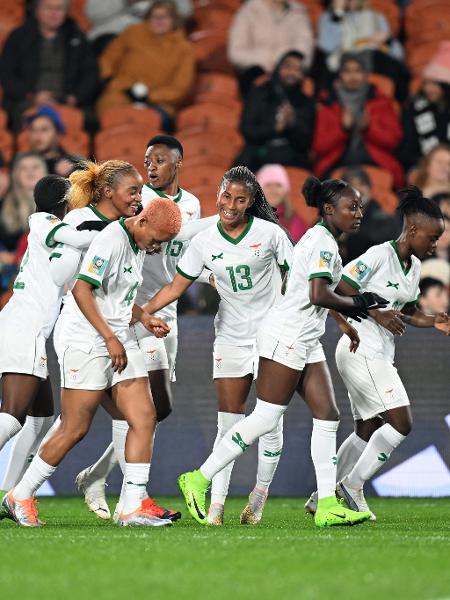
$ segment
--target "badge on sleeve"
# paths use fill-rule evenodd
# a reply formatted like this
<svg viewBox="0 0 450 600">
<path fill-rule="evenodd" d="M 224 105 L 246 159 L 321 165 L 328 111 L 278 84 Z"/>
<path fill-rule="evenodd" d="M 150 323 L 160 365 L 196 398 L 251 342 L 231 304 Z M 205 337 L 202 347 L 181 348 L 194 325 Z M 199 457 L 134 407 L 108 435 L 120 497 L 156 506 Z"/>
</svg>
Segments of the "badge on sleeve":
<svg viewBox="0 0 450 600">
<path fill-rule="evenodd" d="M 320 255 L 319 266 L 321 268 L 326 268 L 330 269 L 331 265 L 331 261 L 333 257 L 333 253 L 329 251 L 320 251 Z"/>
<path fill-rule="evenodd" d="M 61 220 L 57 217 L 53 215 L 47 215 L 45 218 L 52 224 L 59 223 L 60 221 Z"/>
<path fill-rule="evenodd" d="M 350 271 L 354 278 L 361 282 L 368 274 L 371 270 L 371 269 L 367 264 L 362 261 L 358 261 L 351 267 Z"/>
<path fill-rule="evenodd" d="M 88 271 L 98 276 L 102 276 L 104 273 L 108 265 L 109 261 L 106 259 L 98 256 L 94 256 L 88 268 Z"/>
</svg>

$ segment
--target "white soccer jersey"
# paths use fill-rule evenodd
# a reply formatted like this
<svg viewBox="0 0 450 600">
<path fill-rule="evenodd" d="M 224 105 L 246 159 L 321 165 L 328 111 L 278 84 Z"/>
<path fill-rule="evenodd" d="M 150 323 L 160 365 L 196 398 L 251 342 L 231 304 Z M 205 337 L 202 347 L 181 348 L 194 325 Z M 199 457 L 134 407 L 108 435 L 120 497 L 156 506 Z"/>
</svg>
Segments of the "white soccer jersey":
<svg viewBox="0 0 450 600">
<path fill-rule="evenodd" d="M 95 288 L 93 294 L 105 319 L 126 348 L 136 343 L 130 338 L 129 325 L 137 289 L 142 282 L 142 268 L 145 252 L 139 250 L 124 224 L 124 218 L 109 225 L 96 236 L 85 255 L 77 278 L 91 283 Z M 75 301 L 74 308 L 65 316 L 63 330 L 59 334 L 73 347 L 100 355 L 107 353 L 104 340 L 84 316 Z"/>
<path fill-rule="evenodd" d="M 260 321 L 279 296 L 281 288 L 281 278 L 277 264 L 289 269 L 292 255 L 292 245 L 284 231 L 276 224 L 250 216 L 247 226 L 238 238 L 234 239 L 225 232 L 219 222 L 194 237 L 189 247 L 177 266 L 177 270 L 182 276 L 195 280 L 206 266 L 214 274 L 216 287 L 221 299 L 218 312 L 215 319 L 216 342 L 238 346 L 252 344 L 255 340 L 257 329 Z"/>
<path fill-rule="evenodd" d="M 309 296 L 309 281 L 318 277 L 326 278 L 329 282 L 330 288 L 334 290 L 340 281 L 342 269 L 342 262 L 338 250 L 338 245 L 333 235 L 323 223 L 318 223 L 306 233 L 296 245 L 294 249 L 292 266 L 290 271 L 285 293 L 269 312 L 260 328 L 289 345 L 293 345 L 298 338 L 304 343 L 313 341 L 320 338 L 325 330 L 325 325 L 328 309 L 317 306 L 311 303 Z"/>
<path fill-rule="evenodd" d="M 343 273 L 343 279 L 361 292 L 368 291 L 376 293 L 390 302 L 386 309 L 400 310 L 407 304 L 416 302 L 419 294 L 419 286 L 421 266 L 420 260 L 416 256 L 411 256 L 411 265 L 409 269 L 405 269 L 403 262 L 399 255 L 395 241 L 390 241 L 373 247 L 345 266 Z M 379 358 L 393 362 L 395 352 L 394 335 L 370 318 L 359 323 L 351 320 L 353 326 L 358 329 L 361 341 L 357 352 L 371 358 Z"/>
<path fill-rule="evenodd" d="M 177 238 L 162 244 L 160 253 L 145 256 L 143 272 L 143 283 L 138 292 L 136 302 L 141 305 L 145 303 L 157 293 L 160 289 L 173 280 L 178 262 L 190 242 Z M 148 184 L 144 184 L 142 191 L 142 203 L 144 207 L 151 201 L 158 197 L 169 198 L 176 202 L 180 209 L 183 223 L 200 218 L 200 202 L 194 195 L 180 188 L 178 193 L 175 197 L 168 196 L 153 188 Z M 164 319 L 177 319 L 177 302 L 174 302 L 155 314 Z"/>
<path fill-rule="evenodd" d="M 56 244 L 53 238 L 55 232 L 65 224 L 54 215 L 42 212 L 38 212 L 29 217 L 30 232 L 28 236 L 28 247 L 20 266 L 18 275 L 13 286 L 13 296 L 1 312 L 2 319 L 16 319 L 18 323 L 26 323 L 27 330 L 46 338 L 50 335 L 59 312 L 62 293 L 62 289 L 54 284 L 50 274 L 49 265 L 49 257 Z"/>
</svg>

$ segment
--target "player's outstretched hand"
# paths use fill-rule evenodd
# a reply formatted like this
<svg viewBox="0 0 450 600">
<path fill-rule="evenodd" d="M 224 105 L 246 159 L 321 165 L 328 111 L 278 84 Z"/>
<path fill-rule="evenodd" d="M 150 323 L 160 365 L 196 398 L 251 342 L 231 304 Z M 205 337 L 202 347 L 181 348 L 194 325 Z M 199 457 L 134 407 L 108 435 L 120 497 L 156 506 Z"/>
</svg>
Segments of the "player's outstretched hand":
<svg viewBox="0 0 450 600">
<path fill-rule="evenodd" d="M 165 321 L 157 317 L 152 316 L 147 313 L 143 312 L 141 317 L 141 321 L 145 328 L 159 338 L 164 337 L 170 332 L 170 328 Z"/>
<path fill-rule="evenodd" d="M 120 373 L 126 368 L 127 364 L 127 356 L 124 347 L 120 341 L 115 335 L 111 337 L 106 339 L 105 341 L 112 363 L 113 370 Z"/>
<path fill-rule="evenodd" d="M 401 318 L 401 312 L 394 310 L 378 311 L 374 317 L 377 323 L 389 331 L 394 335 L 402 335 L 405 331 L 406 327 Z"/>
<path fill-rule="evenodd" d="M 434 323 L 434 327 L 440 331 L 441 331 L 446 335 L 450 335 L 450 316 L 445 313 L 438 313 L 440 314 L 436 315 Z"/>
</svg>

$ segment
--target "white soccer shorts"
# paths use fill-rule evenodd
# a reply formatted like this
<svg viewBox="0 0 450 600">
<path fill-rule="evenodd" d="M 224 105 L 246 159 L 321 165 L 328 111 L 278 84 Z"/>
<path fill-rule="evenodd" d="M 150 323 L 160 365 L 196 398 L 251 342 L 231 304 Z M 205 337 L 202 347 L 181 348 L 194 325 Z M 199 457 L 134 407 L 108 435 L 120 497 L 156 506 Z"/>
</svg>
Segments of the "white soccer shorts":
<svg viewBox="0 0 450 600">
<path fill-rule="evenodd" d="M 130 328 L 131 335 L 136 341 L 143 355 L 148 372 L 160 370 L 169 370 L 170 378 L 170 382 L 175 382 L 176 378 L 175 369 L 178 344 L 178 332 L 176 320 L 171 320 L 167 322 L 171 329 L 168 335 L 163 338 L 157 338 L 148 331 L 141 323 L 137 323 Z"/>
<path fill-rule="evenodd" d="M 216 343 L 215 342 L 213 352 L 213 379 L 228 378 L 235 378 L 244 377 L 245 375 L 252 374 L 255 380 L 257 376 L 258 358 L 255 344 L 243 346 L 238 346 Z"/>
<path fill-rule="evenodd" d="M 12 373 L 33 375 L 45 380 L 48 375 L 47 365 L 46 338 L 43 336 L 36 335 L 15 323 L 11 322 L 3 327 L 2 323 L 2 332 L 0 338 L 0 376 L 4 373 Z"/>
<path fill-rule="evenodd" d="M 105 390 L 110 388 L 122 381 L 144 377 L 148 376 L 144 358 L 139 348 L 136 346 L 126 349 L 128 361 L 127 366 L 121 373 L 113 370 L 111 360 L 109 355 L 102 356 L 92 353 L 88 353 L 73 347 L 66 347 L 62 353 L 60 366 L 61 380 L 61 387 L 71 389 L 96 390 Z"/>
<path fill-rule="evenodd" d="M 343 335 L 338 344 L 336 350 L 336 361 L 337 367 L 347 389 L 354 420 L 368 420 L 388 410 L 410 404 L 408 396 L 396 368 L 388 361 L 376 358 L 368 358 L 358 352 L 354 354 L 349 351 L 349 342 L 347 337 Z"/>
<path fill-rule="evenodd" d="M 319 340 L 315 340 L 309 343 L 305 343 L 298 340 L 292 343 L 288 343 L 278 339 L 269 333 L 261 330 L 257 333 L 257 348 L 259 356 L 270 359 L 297 371 L 302 371 L 307 364 L 322 362 L 326 360 L 322 345 Z"/>
</svg>

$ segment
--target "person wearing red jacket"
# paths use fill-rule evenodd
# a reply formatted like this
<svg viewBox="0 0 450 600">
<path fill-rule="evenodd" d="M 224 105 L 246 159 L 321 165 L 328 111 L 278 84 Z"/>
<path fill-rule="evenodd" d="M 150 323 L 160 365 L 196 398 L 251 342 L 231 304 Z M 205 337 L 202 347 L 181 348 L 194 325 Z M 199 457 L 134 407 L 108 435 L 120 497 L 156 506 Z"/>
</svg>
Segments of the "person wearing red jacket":
<svg viewBox="0 0 450 600">
<path fill-rule="evenodd" d="M 392 173 L 396 189 L 404 184 L 404 174 L 402 166 L 394 156 L 394 152 L 401 142 L 403 134 L 399 119 L 391 100 L 377 91 L 368 81 L 368 75 L 363 64 L 357 55 L 343 55 L 338 76 L 333 91 L 321 93 L 317 114 L 313 145 L 315 160 L 314 172 L 319 177 L 327 176 L 333 169 L 342 166 L 348 167 L 364 164 L 374 165 L 386 169 Z"/>
</svg>

